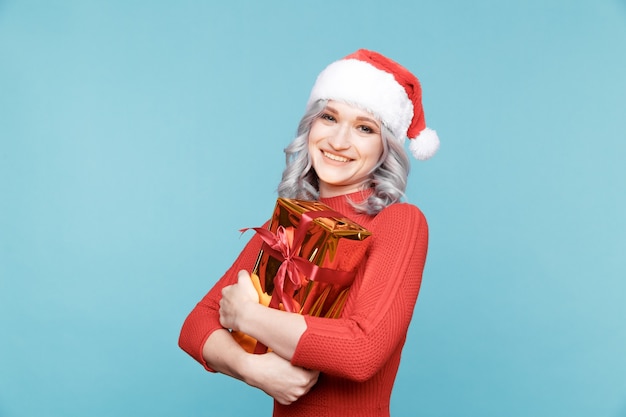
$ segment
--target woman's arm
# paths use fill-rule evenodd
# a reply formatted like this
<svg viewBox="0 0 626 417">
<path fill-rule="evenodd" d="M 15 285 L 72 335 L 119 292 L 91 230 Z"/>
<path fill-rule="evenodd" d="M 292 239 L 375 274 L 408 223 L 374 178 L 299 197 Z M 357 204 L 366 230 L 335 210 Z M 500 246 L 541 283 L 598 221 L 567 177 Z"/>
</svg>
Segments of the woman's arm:
<svg viewBox="0 0 626 417">
<path fill-rule="evenodd" d="M 428 227 L 424 216 L 416 207 L 405 204 L 396 204 L 381 212 L 370 250 L 353 286 L 345 309 L 350 311 L 344 317 L 337 319 L 303 316 L 258 305 L 257 295 L 246 272 L 240 273 L 237 284 L 224 288 L 220 305 L 220 319 L 223 326 L 243 331 L 273 349 L 276 353 L 297 365 L 354 380 L 366 380 L 372 377 L 388 359 L 403 343 L 420 287 L 428 243 Z"/>
<path fill-rule="evenodd" d="M 301 337 L 295 353 L 291 360 L 292 364 L 357 381 L 370 380 L 390 359 L 399 360 L 421 284 L 428 246 L 428 228 L 426 220 L 417 207 L 402 203 L 389 206 L 376 216 L 373 222 L 367 225 L 372 234 L 368 252 L 353 284 L 341 318 L 333 319 L 305 316 L 307 329 Z"/>
<path fill-rule="evenodd" d="M 242 349 L 240 345 L 233 339 L 229 331 L 222 329 L 213 332 L 207 340 L 203 348 L 203 357 L 209 367 L 216 371 L 233 377 L 262 390 L 281 404 L 287 405 L 295 401 L 310 390 L 316 384 L 319 372 L 306 369 L 291 365 L 288 361 L 271 352 L 260 355 L 251 354 Z"/>
<path fill-rule="evenodd" d="M 243 381 L 262 390 L 282 404 L 288 404 L 307 392 L 316 383 L 319 372 L 308 370 L 292 365 L 286 360 L 273 353 L 254 355 L 247 353 L 233 338 L 228 330 L 221 326 L 219 319 L 219 305 L 222 288 L 237 282 L 237 271 L 243 268 L 252 268 L 261 247 L 260 239 L 253 237 L 227 272 L 193 309 L 187 317 L 182 327 L 179 339 L 179 346 L 211 372 L 220 372 Z"/>
<path fill-rule="evenodd" d="M 253 286 L 247 271 L 241 270 L 238 274 L 238 283 L 222 288 L 222 297 L 220 301 L 220 322 L 222 326 L 243 332 L 271 347 L 274 352 L 283 358 L 291 360 L 301 336 L 306 331 L 306 322 L 302 315 L 269 308 L 259 304 L 258 295 Z"/>
</svg>

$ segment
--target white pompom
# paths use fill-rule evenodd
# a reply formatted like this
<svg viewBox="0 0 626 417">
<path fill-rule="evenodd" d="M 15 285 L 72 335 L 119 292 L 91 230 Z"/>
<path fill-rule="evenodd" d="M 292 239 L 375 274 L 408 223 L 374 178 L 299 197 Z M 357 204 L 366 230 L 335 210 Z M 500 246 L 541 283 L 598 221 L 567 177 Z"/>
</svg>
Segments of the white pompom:
<svg viewBox="0 0 626 417">
<path fill-rule="evenodd" d="M 439 148 L 440 144 L 436 131 L 428 128 L 424 128 L 417 137 L 410 140 L 409 143 L 409 148 L 414 157 L 420 160 L 427 160 L 435 154 Z"/>
</svg>

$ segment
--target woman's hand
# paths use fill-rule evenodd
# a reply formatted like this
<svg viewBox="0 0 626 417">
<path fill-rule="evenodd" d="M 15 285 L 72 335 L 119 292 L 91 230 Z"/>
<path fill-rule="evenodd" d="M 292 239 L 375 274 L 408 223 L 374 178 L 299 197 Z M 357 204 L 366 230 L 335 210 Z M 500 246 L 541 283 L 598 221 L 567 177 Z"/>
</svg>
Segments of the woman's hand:
<svg viewBox="0 0 626 417">
<path fill-rule="evenodd" d="M 250 373 L 245 382 L 262 390 L 281 404 L 288 405 L 294 402 L 307 393 L 308 393 L 318 380 L 319 371 L 309 370 L 292 365 L 290 362 L 282 358 L 274 353 L 270 352 L 262 355 L 251 355 L 254 364 L 248 369 Z"/>
<path fill-rule="evenodd" d="M 300 338 L 307 328 L 304 316 L 268 307 L 259 303 L 259 295 L 248 273 L 242 270 L 238 274 L 238 283 L 222 288 L 222 297 L 219 303 L 220 324 L 225 328 L 240 331 L 262 343 L 279 356 L 290 361 L 294 354 Z"/>
<path fill-rule="evenodd" d="M 238 274 L 238 283 L 222 288 L 222 297 L 219 304 L 220 323 L 223 327 L 235 330 L 240 330 L 240 320 L 247 307 L 259 303 L 259 299 L 258 294 L 251 281 L 249 273 L 242 269 Z"/>
<path fill-rule="evenodd" d="M 290 404 L 310 391 L 317 381 L 319 375 L 319 371 L 313 371 L 292 365 L 289 361 L 272 352 L 264 354 L 252 354 L 245 352 L 226 329 L 219 329 L 211 334 L 203 347 L 203 357 L 211 369 L 242 381 L 253 387 L 260 389 L 280 403 L 286 405 Z"/>
</svg>

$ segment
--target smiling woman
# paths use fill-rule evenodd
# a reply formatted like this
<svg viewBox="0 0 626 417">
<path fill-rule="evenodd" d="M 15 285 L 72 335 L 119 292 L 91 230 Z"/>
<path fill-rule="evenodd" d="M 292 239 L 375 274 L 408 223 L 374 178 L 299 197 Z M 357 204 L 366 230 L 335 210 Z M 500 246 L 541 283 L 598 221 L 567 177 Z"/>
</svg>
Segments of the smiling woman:
<svg viewBox="0 0 626 417">
<path fill-rule="evenodd" d="M 380 162 L 383 154 L 383 143 L 381 133 L 381 124 L 370 113 L 345 103 L 334 101 L 329 101 L 324 110 L 312 123 L 309 135 L 309 151 L 313 168 L 318 176 L 318 184 L 321 197 L 332 197 L 357 191 L 361 189 L 369 188 L 372 173 Z"/>
<path fill-rule="evenodd" d="M 416 77 L 400 65 L 375 52 L 361 50 L 327 67 L 317 79 L 294 141 L 285 149 L 287 163 L 279 189 L 280 197 L 319 200 L 367 229 L 373 234 L 366 241 L 337 248 L 335 256 L 338 271 L 354 273 L 355 278 L 340 318 L 311 317 L 270 308 L 261 304 L 249 276 L 262 244 L 258 236 L 253 237 L 230 269 L 190 313 L 182 328 L 179 345 L 209 371 L 225 373 L 262 390 L 275 399 L 274 416 L 389 416 L 390 398 L 414 306 L 419 292 L 428 244 L 428 227 L 424 216 L 416 206 L 401 202 L 407 181 L 409 161 L 402 142 L 409 136 L 411 153 L 419 159 L 426 159 L 435 153 L 439 144 L 436 133 L 426 127 L 421 102 L 421 87 Z M 246 333 L 271 349 L 269 354 L 246 353 L 233 338 L 229 329 Z"/>
</svg>

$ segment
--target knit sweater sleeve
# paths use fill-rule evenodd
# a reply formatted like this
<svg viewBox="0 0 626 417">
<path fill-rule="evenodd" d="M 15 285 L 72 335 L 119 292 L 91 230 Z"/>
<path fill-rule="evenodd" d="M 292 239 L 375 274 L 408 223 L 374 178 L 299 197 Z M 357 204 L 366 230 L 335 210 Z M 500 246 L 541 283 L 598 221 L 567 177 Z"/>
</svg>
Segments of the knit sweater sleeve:
<svg viewBox="0 0 626 417">
<path fill-rule="evenodd" d="M 333 375 L 357 381 L 367 381 L 386 363 L 389 358 L 404 342 L 419 290 L 427 252 L 428 238 L 428 228 L 425 217 L 417 207 L 407 204 L 395 204 L 380 212 L 371 225 L 373 232 L 371 245 L 362 268 L 358 272 L 349 297 L 344 315 L 338 319 L 330 319 L 306 316 L 307 329 L 300 339 L 292 360 L 294 365 L 317 370 Z"/>
<path fill-rule="evenodd" d="M 215 330 L 223 328 L 219 321 L 219 302 L 221 298 L 221 291 L 224 287 L 232 284 L 237 281 L 237 272 L 243 269 L 251 271 L 256 261 L 261 245 L 261 240 L 255 235 L 247 244 L 236 260 L 224 275 L 202 299 L 189 314 L 183 324 L 179 338 L 179 346 L 209 371 L 216 372 L 207 365 L 203 357 L 202 351 L 205 343 L 208 338 Z"/>
</svg>

